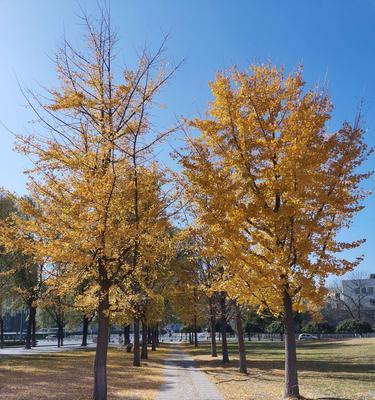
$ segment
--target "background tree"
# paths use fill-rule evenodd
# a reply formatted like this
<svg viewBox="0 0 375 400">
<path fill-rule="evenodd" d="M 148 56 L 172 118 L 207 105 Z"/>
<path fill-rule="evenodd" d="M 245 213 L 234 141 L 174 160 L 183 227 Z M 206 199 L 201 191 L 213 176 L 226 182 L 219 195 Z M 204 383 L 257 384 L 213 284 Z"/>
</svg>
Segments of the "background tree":
<svg viewBox="0 0 375 400">
<path fill-rule="evenodd" d="M 25 348 L 29 349 L 36 346 L 36 317 L 38 302 L 42 294 L 44 285 L 43 270 L 44 265 L 42 263 L 38 263 L 31 257 L 18 254 L 15 271 L 13 276 L 14 282 L 14 291 L 22 300 L 28 312 L 28 318 L 27 327 Z"/>
<path fill-rule="evenodd" d="M 279 334 L 280 336 L 280 338 L 281 342 L 283 340 L 284 328 L 283 322 L 279 320 L 275 320 L 270 323 L 270 324 L 266 326 L 266 332 L 270 333 L 271 334 Z"/>
<path fill-rule="evenodd" d="M 77 310 L 74 310 L 74 300 L 71 295 L 62 293 L 59 290 L 58 280 L 60 267 L 56 266 L 53 276 L 49 277 L 46 289 L 38 302 L 39 307 L 44 309 L 53 323 L 57 328 L 57 346 L 59 347 L 63 346 L 65 337 L 64 330 L 69 318 L 68 316 L 73 313 L 77 316 Z"/>
<path fill-rule="evenodd" d="M 243 320 L 242 309 L 241 305 L 235 303 L 234 305 L 235 309 L 235 320 L 236 332 L 238 341 L 239 361 L 239 371 L 242 373 L 247 374 L 246 348 L 245 345 L 244 337 Z"/>
<path fill-rule="evenodd" d="M 189 327 L 193 335 L 192 340 L 195 347 L 198 347 L 198 331 L 201 325 L 206 322 L 207 310 L 207 298 L 201 285 L 200 276 L 198 271 L 199 267 L 191 251 L 190 245 L 182 241 L 182 245 L 173 264 L 174 272 L 173 278 L 170 282 L 168 299 L 169 298 L 177 315 L 184 324 Z"/>
<path fill-rule="evenodd" d="M 245 312 L 245 330 L 248 335 L 250 341 L 252 334 L 258 334 L 258 339 L 260 339 L 260 333 L 266 333 L 266 327 L 272 320 L 271 316 L 264 313 L 258 313 L 256 308 L 253 306 L 248 306 Z"/>
<path fill-rule="evenodd" d="M 338 324 L 336 328 L 336 332 L 341 333 L 346 333 L 359 334 L 361 335 L 365 333 L 370 333 L 374 331 L 368 322 L 363 322 L 356 320 L 345 320 Z"/>
</svg>

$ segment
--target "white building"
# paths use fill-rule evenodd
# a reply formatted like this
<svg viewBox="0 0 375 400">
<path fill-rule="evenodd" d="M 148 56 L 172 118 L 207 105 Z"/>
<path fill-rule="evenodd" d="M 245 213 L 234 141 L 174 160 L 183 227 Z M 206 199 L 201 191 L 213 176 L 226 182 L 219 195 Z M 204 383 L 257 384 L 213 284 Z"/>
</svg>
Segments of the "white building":
<svg viewBox="0 0 375 400">
<path fill-rule="evenodd" d="M 337 301 L 339 308 L 347 313 L 348 318 L 351 318 L 361 320 L 366 320 L 371 323 L 375 323 L 375 274 L 370 274 L 368 278 L 360 277 L 341 281 L 341 287 L 337 288 L 335 295 L 335 300 Z"/>
<path fill-rule="evenodd" d="M 351 298 L 355 299 L 357 301 L 361 301 L 363 307 L 368 307 L 373 308 L 375 312 L 375 274 L 370 274 L 368 279 L 364 279 L 364 278 L 345 280 L 342 281 L 342 294 L 344 297 Z"/>
</svg>

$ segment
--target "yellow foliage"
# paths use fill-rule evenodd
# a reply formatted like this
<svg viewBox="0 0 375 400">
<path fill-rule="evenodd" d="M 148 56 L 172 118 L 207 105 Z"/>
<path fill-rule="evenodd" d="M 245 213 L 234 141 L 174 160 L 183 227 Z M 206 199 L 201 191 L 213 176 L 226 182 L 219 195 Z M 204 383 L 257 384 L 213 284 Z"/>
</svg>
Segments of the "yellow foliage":
<svg viewBox="0 0 375 400">
<path fill-rule="evenodd" d="M 346 123 L 336 132 L 329 132 L 326 127 L 332 107 L 329 97 L 323 92 L 305 89 L 301 70 L 286 77 L 283 70 L 267 64 L 252 66 L 250 72 L 233 69 L 227 73 L 220 73 L 210 85 L 214 98 L 209 107 L 207 119 L 195 119 L 189 124 L 201 134 L 190 138 L 188 155 L 182 161 L 187 182 L 187 194 L 196 215 L 196 228 L 205 235 L 206 246 L 203 251 L 207 254 L 222 257 L 226 266 L 222 287 L 232 296 L 271 310 L 275 315 L 282 312 L 285 292 L 292 298 L 295 310 L 299 311 L 322 302 L 324 298 L 324 280 L 330 274 L 343 274 L 357 265 L 362 258 L 349 262 L 338 257 L 338 253 L 359 246 L 363 240 L 346 243 L 337 240 L 337 232 L 349 225 L 353 215 L 362 209 L 361 201 L 366 195 L 359 185 L 370 174 L 358 172 L 358 168 L 370 153 L 363 139 L 363 129 Z"/>
</svg>

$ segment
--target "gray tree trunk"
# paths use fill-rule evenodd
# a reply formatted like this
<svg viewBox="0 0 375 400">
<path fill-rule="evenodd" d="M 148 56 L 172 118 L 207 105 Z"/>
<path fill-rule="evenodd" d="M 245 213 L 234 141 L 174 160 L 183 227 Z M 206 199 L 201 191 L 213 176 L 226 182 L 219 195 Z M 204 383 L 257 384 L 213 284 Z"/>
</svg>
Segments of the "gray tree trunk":
<svg viewBox="0 0 375 400">
<path fill-rule="evenodd" d="M 129 344 L 130 342 L 130 325 L 126 325 L 125 327 L 124 325 L 124 342 L 125 346 Z"/>
<path fill-rule="evenodd" d="M 2 315 L 0 317 L 0 348 L 3 349 L 4 347 L 4 319 Z"/>
<path fill-rule="evenodd" d="M 152 344 L 152 351 L 156 351 L 157 343 L 157 328 L 155 327 L 153 328 L 152 329 L 152 338 L 151 336 L 152 341 L 151 346 Z"/>
<path fill-rule="evenodd" d="M 244 337 L 242 323 L 242 317 L 240 308 L 237 304 L 236 307 L 236 327 L 238 340 L 239 358 L 239 369 L 241 373 L 247 374 L 247 370 L 246 351 Z"/>
<path fill-rule="evenodd" d="M 94 387 L 93 400 L 107 400 L 107 356 L 108 348 L 109 326 L 109 318 L 108 314 L 109 304 L 109 283 L 101 281 L 98 311 L 98 331 L 94 371 Z"/>
<path fill-rule="evenodd" d="M 142 342 L 141 355 L 141 359 L 148 359 L 148 346 L 147 348 L 148 342 L 148 332 L 147 323 L 146 321 L 142 321 Z"/>
<path fill-rule="evenodd" d="M 198 341 L 197 324 L 197 317 L 198 316 L 194 315 L 194 347 L 197 348 L 198 346 Z"/>
<path fill-rule="evenodd" d="M 226 296 L 225 292 L 222 292 L 220 298 L 220 302 L 221 322 L 221 326 L 222 348 L 222 362 L 225 363 L 229 363 L 229 357 L 227 339 L 227 334 L 226 330 L 227 326 L 227 317 L 226 300 Z"/>
<path fill-rule="evenodd" d="M 216 321 L 213 308 L 212 302 L 212 298 L 209 298 L 210 314 L 210 320 L 211 340 L 211 356 L 213 357 L 217 357 L 217 353 L 216 336 Z"/>
<path fill-rule="evenodd" d="M 36 347 L 37 343 L 36 336 L 36 309 L 34 306 L 32 316 L 32 324 L 31 341 L 31 345 L 32 347 Z"/>
<path fill-rule="evenodd" d="M 283 321 L 284 325 L 285 345 L 285 387 L 284 396 L 285 398 L 294 397 L 299 397 L 299 389 L 297 373 L 296 343 L 295 334 L 295 325 L 293 317 L 293 313 L 292 302 L 291 298 L 287 291 L 285 291 L 284 296 L 284 316 Z"/>
<path fill-rule="evenodd" d="M 32 304 L 29 304 L 29 313 L 27 326 L 26 339 L 25 348 L 27 349 L 31 349 L 31 343 L 33 316 L 33 309 Z"/>
<path fill-rule="evenodd" d="M 135 318 L 137 319 L 134 319 L 134 347 L 133 362 L 133 366 L 140 366 L 140 328 L 139 319 Z"/>
<path fill-rule="evenodd" d="M 83 331 L 81 347 L 82 346 L 84 347 L 87 346 L 87 342 L 88 332 L 89 322 L 90 322 L 88 317 L 84 316 L 83 317 L 82 323 L 83 325 Z"/>
</svg>

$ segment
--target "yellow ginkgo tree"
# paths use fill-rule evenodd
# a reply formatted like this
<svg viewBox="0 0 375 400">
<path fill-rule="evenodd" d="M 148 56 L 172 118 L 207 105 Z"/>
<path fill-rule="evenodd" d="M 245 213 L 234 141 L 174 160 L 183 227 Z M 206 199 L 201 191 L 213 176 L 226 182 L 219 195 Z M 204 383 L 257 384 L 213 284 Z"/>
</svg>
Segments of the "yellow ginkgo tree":
<svg viewBox="0 0 375 400">
<path fill-rule="evenodd" d="M 355 214 L 363 208 L 362 201 L 366 195 L 360 183 L 370 176 L 360 168 L 370 152 L 364 140 L 364 132 L 357 121 L 353 126 L 346 122 L 338 130 L 331 132 L 328 127 L 332 109 L 330 98 L 323 91 L 306 89 L 300 70 L 285 77 L 283 69 L 267 64 L 252 66 L 249 71 L 241 71 L 235 68 L 227 72 L 217 74 L 215 81 L 210 84 L 213 96 L 206 119 L 195 119 L 189 124 L 201 134 L 191 136 L 188 154 L 182 160 L 185 175 L 189 182 L 187 194 L 194 205 L 197 216 L 195 223 L 204 228 L 207 254 L 221 256 L 227 262 L 222 288 L 239 301 L 250 301 L 261 309 L 267 308 L 275 315 L 283 317 L 285 334 L 285 396 L 299 396 L 296 362 L 296 349 L 293 311 L 319 306 L 324 297 L 324 282 L 329 274 L 343 274 L 357 265 L 361 258 L 348 262 L 340 253 L 359 246 L 363 241 L 341 242 L 337 236 L 341 229 L 348 228 Z"/>
<path fill-rule="evenodd" d="M 94 400 L 107 399 L 107 381 L 106 374 L 109 322 L 116 295 L 124 296 L 133 291 L 132 283 L 143 277 L 143 267 L 157 266 L 160 254 L 168 245 L 170 224 L 168 214 L 175 200 L 168 171 L 158 165 L 153 152 L 154 146 L 175 129 L 160 131 L 151 124 L 151 108 L 159 91 L 176 69 L 166 71 L 164 59 L 164 44 L 153 54 L 146 50 L 140 53 L 137 68 L 123 70 L 116 80 L 115 51 L 116 36 L 112 33 L 109 13 L 103 12 L 98 24 L 85 17 L 87 40 L 86 50 L 80 51 L 65 39 L 56 56 L 56 67 L 61 87 L 49 91 L 50 101 L 27 90 L 25 96 L 40 121 L 38 134 L 18 137 L 18 149 L 33 160 L 35 166 L 28 172 L 29 178 L 28 188 L 32 201 L 20 200 L 17 205 L 26 219 L 14 214 L 2 228 L 1 239 L 7 249 L 37 256 L 51 266 L 49 273 L 53 275 L 53 265 L 64 265 L 62 272 L 54 282 L 61 295 L 84 288 L 77 297 L 75 306 L 85 311 L 85 304 L 95 304 L 98 322 L 98 336 L 95 361 Z"/>
</svg>

